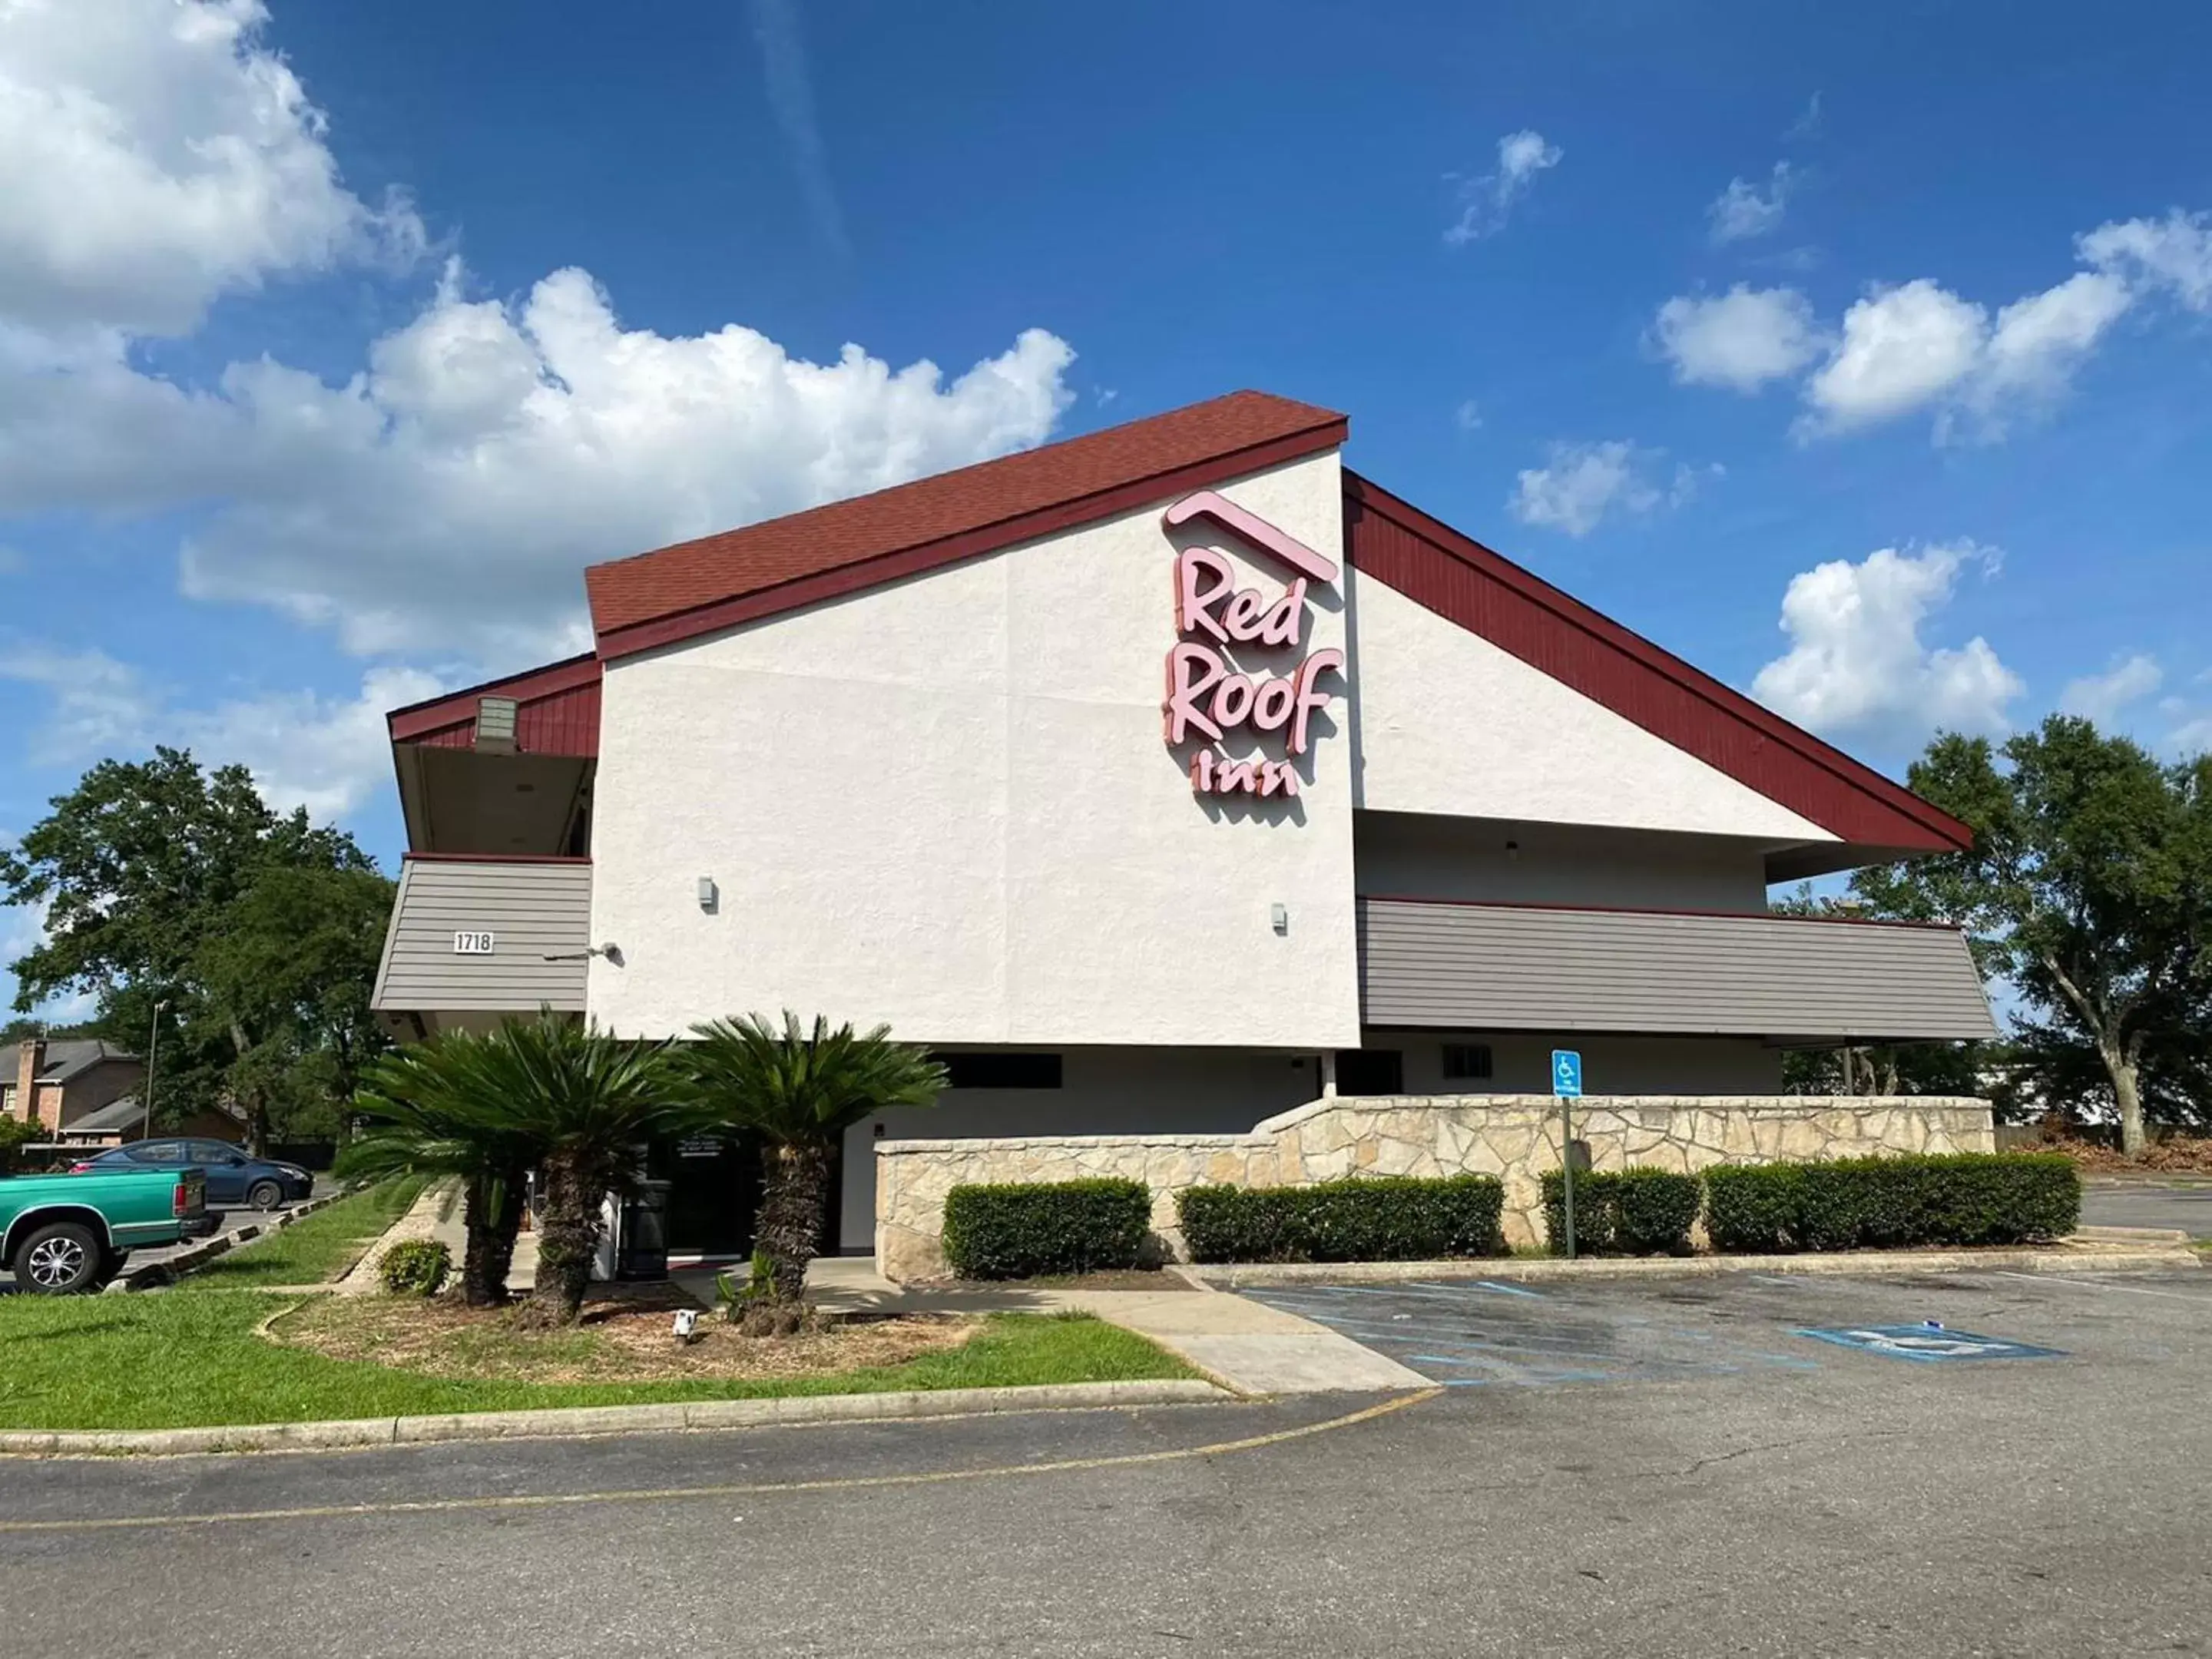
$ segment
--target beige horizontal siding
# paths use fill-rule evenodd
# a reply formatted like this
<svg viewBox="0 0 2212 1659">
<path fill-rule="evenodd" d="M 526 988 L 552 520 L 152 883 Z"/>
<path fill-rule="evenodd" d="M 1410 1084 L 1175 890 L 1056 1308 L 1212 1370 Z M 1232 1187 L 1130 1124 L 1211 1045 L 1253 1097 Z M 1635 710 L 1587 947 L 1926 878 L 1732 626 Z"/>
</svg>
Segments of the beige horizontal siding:
<svg viewBox="0 0 2212 1659">
<path fill-rule="evenodd" d="M 409 861 L 404 866 L 373 1006 L 397 1012 L 532 1012 L 546 1004 L 562 1012 L 581 1012 L 585 1006 L 587 960 L 545 961 L 547 955 L 574 955 L 587 948 L 591 909 L 591 866 L 580 863 Z M 495 950 L 489 955 L 456 955 L 453 936 L 463 931 L 492 933 Z"/>
<path fill-rule="evenodd" d="M 1358 904 L 1364 1020 L 1368 1025 L 1913 1039 L 1987 1037 L 1996 1035 L 1989 1006 L 1962 935 L 1951 929 L 1830 922 L 1778 917 L 1621 912 L 1364 899 Z"/>
</svg>

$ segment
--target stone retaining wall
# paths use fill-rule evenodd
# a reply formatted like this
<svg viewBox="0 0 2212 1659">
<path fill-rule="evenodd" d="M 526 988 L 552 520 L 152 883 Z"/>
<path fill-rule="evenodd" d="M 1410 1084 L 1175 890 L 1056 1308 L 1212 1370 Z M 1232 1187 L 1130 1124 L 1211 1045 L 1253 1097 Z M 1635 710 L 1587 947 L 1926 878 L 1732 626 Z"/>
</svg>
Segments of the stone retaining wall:
<svg viewBox="0 0 2212 1659">
<path fill-rule="evenodd" d="M 876 1250 L 878 1271 L 899 1281 L 944 1273 L 941 1237 L 944 1198 L 953 1185 L 1118 1176 L 1144 1181 L 1154 1192 L 1152 1226 L 1168 1254 L 1183 1258 L 1174 1197 L 1182 1187 L 1212 1182 L 1264 1186 L 1309 1183 L 1353 1174 L 1436 1176 L 1469 1171 L 1498 1175 L 1504 1183 L 1504 1228 L 1509 1245 L 1526 1249 L 1543 1243 L 1540 1177 L 1559 1164 L 1557 1102 L 1547 1096 L 1326 1097 L 1264 1121 L 1246 1133 L 1073 1136 L 885 1141 L 878 1144 Z M 1576 1138 L 1587 1142 L 1596 1170 L 1644 1165 L 1687 1171 L 1714 1164 L 1902 1152 L 1988 1152 L 1995 1149 L 1990 1105 L 1979 1098 L 1785 1097 L 1600 1097 L 1580 1102 L 1574 1115 Z"/>
</svg>

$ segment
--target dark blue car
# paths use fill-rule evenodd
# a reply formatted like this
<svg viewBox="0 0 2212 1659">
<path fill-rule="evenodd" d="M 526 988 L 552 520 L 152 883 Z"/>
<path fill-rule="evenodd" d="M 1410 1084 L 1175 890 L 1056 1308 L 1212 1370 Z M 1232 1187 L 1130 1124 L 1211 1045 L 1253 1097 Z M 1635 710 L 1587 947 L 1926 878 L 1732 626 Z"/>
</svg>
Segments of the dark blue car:
<svg viewBox="0 0 2212 1659">
<path fill-rule="evenodd" d="M 173 1137 L 144 1140 L 120 1146 L 72 1165 L 72 1173 L 114 1169 L 197 1169 L 204 1174 L 207 1206 L 241 1206 L 269 1212 L 308 1198 L 313 1179 L 311 1173 L 295 1164 L 254 1158 L 235 1145 L 210 1139 Z"/>
</svg>

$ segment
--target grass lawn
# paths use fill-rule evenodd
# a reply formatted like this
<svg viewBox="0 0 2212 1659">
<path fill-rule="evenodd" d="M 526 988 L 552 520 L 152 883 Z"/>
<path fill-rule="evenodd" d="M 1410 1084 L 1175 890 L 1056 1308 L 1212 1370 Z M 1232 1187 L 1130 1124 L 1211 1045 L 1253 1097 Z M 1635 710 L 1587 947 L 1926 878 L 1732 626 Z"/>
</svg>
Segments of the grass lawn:
<svg viewBox="0 0 2212 1659">
<path fill-rule="evenodd" d="M 256 1334 L 257 1325 L 294 1303 L 286 1297 L 194 1290 L 191 1281 L 176 1290 L 140 1295 L 67 1298 L 13 1297 L 0 1299 L 0 1429 L 144 1429 L 505 1409 L 1188 1376 L 1182 1364 L 1133 1334 L 1088 1317 L 994 1315 L 968 1343 L 894 1365 L 799 1377 L 693 1380 L 624 1383 L 539 1383 L 438 1377 L 280 1346 Z"/>
<path fill-rule="evenodd" d="M 222 1255 L 186 1276 L 191 1286 L 231 1288 L 314 1284 L 338 1279 L 357 1261 L 368 1247 L 410 1207 L 427 1183 L 424 1177 L 403 1176 L 343 1199 L 299 1221 Z"/>
</svg>

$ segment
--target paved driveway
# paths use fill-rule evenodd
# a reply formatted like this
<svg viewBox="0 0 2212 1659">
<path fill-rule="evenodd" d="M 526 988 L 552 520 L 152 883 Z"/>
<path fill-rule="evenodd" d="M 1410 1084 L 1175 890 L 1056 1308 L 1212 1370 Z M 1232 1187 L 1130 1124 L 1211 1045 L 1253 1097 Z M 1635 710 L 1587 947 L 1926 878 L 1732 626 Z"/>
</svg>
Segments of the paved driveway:
<svg viewBox="0 0 2212 1659">
<path fill-rule="evenodd" d="M 2084 1190 L 2082 1220 L 2089 1224 L 2184 1229 L 2197 1238 L 2212 1238 L 2212 1180 L 2190 1184 L 2158 1185 L 2148 1182 L 2110 1183 L 2091 1182 Z"/>
<path fill-rule="evenodd" d="M 9 1654 L 107 1659 L 168 1654 L 445 1659 L 480 1650 L 556 1659 L 657 1659 L 672 1653 L 1144 1659 L 1218 1654 L 1300 1659 L 1416 1656 L 2071 1656 L 2203 1652 L 2212 1591 L 2212 1270 L 2153 1274 L 1682 1280 L 1513 1297 L 1462 1285 L 1448 1315 L 1376 1304 L 1410 1352 L 1438 1352 L 1444 1337 L 1499 1343 L 1519 1377 L 1415 1395 L 537 1443 L 482 1443 L 316 1455 L 0 1462 L 0 1541 Z M 1795 1336 L 1797 1328 L 1914 1324 L 1927 1318 L 2062 1352 L 2038 1360 L 1927 1364 Z M 216 1622 L 195 1615 L 211 1586 L 240 1586 Z"/>
<path fill-rule="evenodd" d="M 1995 1273 L 1968 1276 L 1899 1273 L 1858 1276 L 1734 1274 L 1713 1278 L 1528 1286 L 1485 1279 L 1443 1279 L 1398 1285 L 1315 1284 L 1249 1289 L 1240 1293 L 1330 1327 L 1449 1389 L 1530 1388 L 1679 1381 L 1874 1368 L 1875 1376 L 1899 1364 L 2065 1358 L 2069 1288 L 2078 1284 L 2124 1304 L 2145 1291 L 2124 1274 L 2070 1277 L 2039 1286 L 2039 1275 Z M 2184 1279 L 2171 1296 L 2212 1296 L 2212 1276 Z"/>
</svg>

